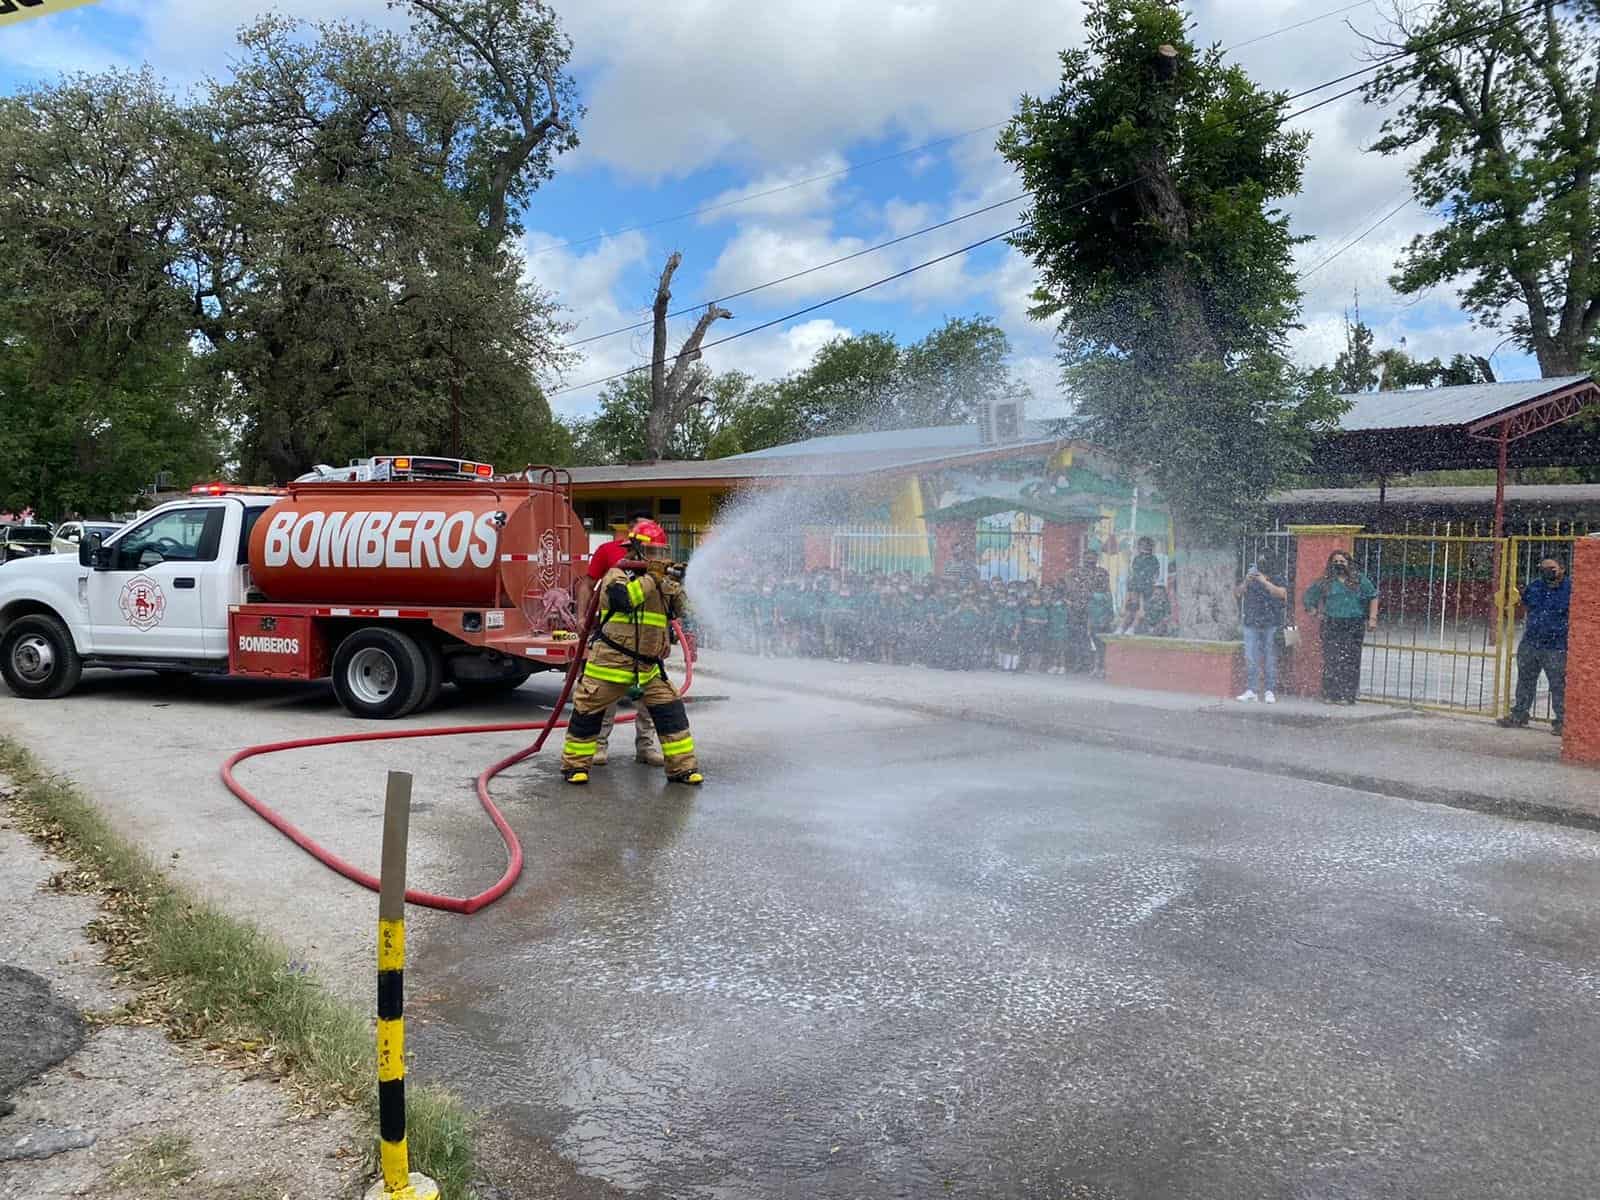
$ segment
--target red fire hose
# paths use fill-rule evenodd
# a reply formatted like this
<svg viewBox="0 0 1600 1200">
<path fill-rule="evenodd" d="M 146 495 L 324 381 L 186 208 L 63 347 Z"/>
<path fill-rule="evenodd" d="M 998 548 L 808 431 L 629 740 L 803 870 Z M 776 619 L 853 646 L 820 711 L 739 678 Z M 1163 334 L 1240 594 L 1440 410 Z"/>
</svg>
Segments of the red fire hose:
<svg viewBox="0 0 1600 1200">
<path fill-rule="evenodd" d="M 231 755 L 221 767 L 221 780 L 236 797 L 306 852 L 335 871 L 371 891 L 378 891 L 379 879 L 326 849 L 244 787 L 234 775 L 234 769 L 245 760 L 263 755 L 322 746 L 375 741 L 541 730 L 535 742 L 486 768 L 476 779 L 477 797 L 505 844 L 508 860 L 506 870 L 491 888 L 470 897 L 455 897 L 407 888 L 405 900 L 415 905 L 466 914 L 474 913 L 503 897 L 521 873 L 524 859 L 519 841 L 489 794 L 488 783 L 499 773 L 538 752 L 554 729 L 567 727 L 568 721 L 559 719 L 586 658 L 588 636 L 599 599 L 598 593 L 585 615 L 578 641 L 579 650 L 568 670 L 559 698 L 546 721 L 453 726 L 365 732 L 290 740 L 249 746 Z M 683 694 L 688 692 L 693 680 L 692 658 L 679 621 L 672 622 L 680 644 L 685 646 Z M 618 724 L 636 720 L 631 713 L 617 716 Z"/>
</svg>

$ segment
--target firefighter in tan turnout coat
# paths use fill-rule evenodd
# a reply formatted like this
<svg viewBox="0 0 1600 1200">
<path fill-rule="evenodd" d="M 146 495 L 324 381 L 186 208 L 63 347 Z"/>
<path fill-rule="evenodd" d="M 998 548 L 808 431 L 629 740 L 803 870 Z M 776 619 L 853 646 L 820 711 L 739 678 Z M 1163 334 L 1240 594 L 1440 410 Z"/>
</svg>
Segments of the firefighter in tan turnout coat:
<svg viewBox="0 0 1600 1200">
<path fill-rule="evenodd" d="M 680 614 L 684 594 L 682 583 L 667 568 L 667 534 L 657 522 L 641 520 L 627 536 L 634 547 L 633 557 L 647 561 L 650 569 L 636 572 L 614 567 L 599 580 L 600 607 L 582 678 L 577 685 L 561 763 L 563 776 L 571 784 L 587 784 L 606 708 L 626 696 L 644 704 L 654 722 L 669 781 L 693 785 L 702 783 L 684 704 L 665 674 L 662 661 L 670 647 L 669 622 Z"/>
</svg>

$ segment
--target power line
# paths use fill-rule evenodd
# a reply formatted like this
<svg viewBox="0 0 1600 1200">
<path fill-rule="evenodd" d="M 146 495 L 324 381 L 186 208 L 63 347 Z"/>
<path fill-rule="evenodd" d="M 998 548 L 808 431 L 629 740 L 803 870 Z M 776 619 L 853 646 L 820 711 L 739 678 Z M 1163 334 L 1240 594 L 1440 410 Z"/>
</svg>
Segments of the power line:
<svg viewBox="0 0 1600 1200">
<path fill-rule="evenodd" d="M 1300 273 L 1299 280 L 1304 281 L 1330 263 L 1358 244 L 1415 201 L 1415 197 L 1408 195 L 1401 203 L 1393 208 L 1364 231 L 1327 255 L 1313 266 Z"/>
<path fill-rule="evenodd" d="M 533 258 L 562 249 L 591 244 L 595 242 L 734 207 L 753 201 L 850 174 L 856 171 L 946 145 L 1006 125 L 1008 118 L 969 129 L 915 146 L 760 191 L 614 230 L 554 243 L 529 252 L 528 257 Z M 1357 0 L 1357 2 L 1300 21 L 1223 48 L 1224 53 L 1271 39 L 1376 2 L 1376 0 Z"/>
<path fill-rule="evenodd" d="M 1027 227 L 1032 222 L 1024 222 L 1011 228 L 989 236 L 848 291 L 833 296 L 749 328 L 702 345 L 699 350 L 704 351 L 787 322 L 910 275 L 921 270 L 967 253 L 982 246 L 1010 236 Z M 650 369 L 648 362 L 599 379 L 559 389 L 548 394 L 555 396 L 594 387 Z M 1142 177 L 1137 177 L 1117 187 L 1127 187 Z M 675 361 L 680 355 L 667 356 L 667 362 Z M 1083 202 L 1087 203 L 1099 196 Z"/>
<path fill-rule="evenodd" d="M 1308 26 L 1339 15 L 1373 4 L 1376 0 L 1357 0 L 1357 2 L 1300 21 L 1273 31 L 1259 35 L 1222 48 L 1225 54 Z"/>
<path fill-rule="evenodd" d="M 860 162 L 850 164 L 840 169 L 815 175 L 760 191 L 616 230 L 551 244 L 528 253 L 531 258 L 565 248 L 584 245 L 614 237 L 726 209 L 823 181 L 841 177 L 862 169 L 912 155 L 960 140 L 978 133 L 997 128 L 1007 123 L 1002 120 Z"/>
<path fill-rule="evenodd" d="M 855 288 L 702 345 L 700 352 L 749 336 L 851 298 L 1017 233 L 1034 223 L 1030 218 L 1013 227 Z M 1425 47 L 1396 52 L 1359 69 L 1285 97 L 1273 99 L 1271 107 L 1311 94 L 1363 74 L 1367 74 L 1399 59 L 1451 43 L 1469 39 L 1496 28 L 1519 20 L 1540 7 L 1540 0 L 1534 0 L 1522 9 L 1493 21 L 1443 37 Z M 561 395 L 598 386 L 652 368 L 649 362 L 604 377 L 554 390 L 550 395 Z M 1282 117 L 1279 123 L 1286 123 L 1357 90 L 1363 85 L 1358 85 Z M 1071 207 L 1080 208 L 1146 179 L 1142 174 L 1088 197 Z M 1363 238 L 1403 208 L 1403 203 L 1361 236 Z M 1334 258 L 1358 242 L 1359 238 L 1336 251 Z M 681 353 L 666 357 L 665 362 L 676 362 Z M 1320 269 L 1326 262 L 1313 266 L 1312 271 Z"/>
<path fill-rule="evenodd" d="M 986 213 L 1026 200 L 1027 192 L 1016 196 L 970 211 L 833 259 L 726 295 L 673 310 L 666 315 L 670 318 L 680 316 L 703 309 L 709 305 L 721 304 L 810 275 Z M 653 317 L 566 343 L 566 349 L 576 347 L 652 325 Z"/>
<path fill-rule="evenodd" d="M 824 299 L 797 310 L 702 345 L 699 351 L 704 351 L 796 319 L 800 317 L 905 277 L 1019 232 L 1033 222 L 1025 221 L 1017 225 L 850 290 Z M 555 396 L 588 389 L 650 369 L 651 364 L 646 363 L 597 379 L 559 389 L 548 394 Z M 1139 182 L 1144 176 L 1137 176 L 1080 202 L 1081 206 Z M 670 355 L 665 361 L 671 362 L 682 356 Z"/>
<path fill-rule="evenodd" d="M 778 278 L 726 295 L 697 302 L 669 312 L 669 319 L 697 311 L 713 304 L 721 304 L 828 269 L 1025 199 L 1026 193 L 997 203 L 956 215 L 948 219 Z M 1398 58 L 1414 52 L 1403 51 L 1365 67 L 1285 97 L 1285 101 L 1303 97 L 1356 76 L 1369 73 Z M 641 320 L 636 322 L 574 340 L 565 344 L 570 349 L 646 327 L 652 324 L 652 320 Z M 1284 117 L 1284 121 L 1296 119 L 1361 90 L 1366 84 L 1357 84 Z M 1349 9 L 1340 9 L 1309 20 L 1319 20 Z M 1538 6 L 1530 5 L 1520 16 Z"/>
</svg>

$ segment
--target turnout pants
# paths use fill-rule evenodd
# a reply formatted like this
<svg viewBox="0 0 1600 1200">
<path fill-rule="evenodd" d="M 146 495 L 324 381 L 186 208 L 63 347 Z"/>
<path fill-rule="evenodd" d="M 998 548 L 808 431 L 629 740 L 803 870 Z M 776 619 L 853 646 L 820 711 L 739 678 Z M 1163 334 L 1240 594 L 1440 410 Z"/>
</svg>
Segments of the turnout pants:
<svg viewBox="0 0 1600 1200">
<path fill-rule="evenodd" d="M 631 678 L 625 682 L 613 682 L 586 673 L 575 689 L 572 714 L 566 734 L 561 765 L 563 772 L 588 769 L 596 752 L 599 735 L 607 709 L 626 696 L 632 685 Z M 647 678 L 641 677 L 643 693 L 640 699 L 653 721 L 669 777 L 687 774 L 698 770 L 693 741 L 684 705 L 670 681 L 654 670 Z"/>
<path fill-rule="evenodd" d="M 1525 638 L 1518 646 L 1516 691 L 1511 717 L 1524 722 L 1528 720 L 1536 698 L 1539 675 L 1542 671 L 1548 679 L 1551 708 L 1555 721 L 1564 720 L 1564 693 L 1566 654 L 1566 648 L 1555 649 L 1530 646 Z"/>
</svg>

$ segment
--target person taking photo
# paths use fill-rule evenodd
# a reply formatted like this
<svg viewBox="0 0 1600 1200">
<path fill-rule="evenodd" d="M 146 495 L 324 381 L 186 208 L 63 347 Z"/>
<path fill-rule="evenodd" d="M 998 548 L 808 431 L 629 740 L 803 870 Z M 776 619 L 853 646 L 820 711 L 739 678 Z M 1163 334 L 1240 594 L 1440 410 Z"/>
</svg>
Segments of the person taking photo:
<svg viewBox="0 0 1600 1200">
<path fill-rule="evenodd" d="M 1329 555 L 1324 575 L 1311 584 L 1303 596 L 1305 608 L 1321 616 L 1321 645 L 1323 657 L 1321 693 L 1326 703 L 1356 704 L 1359 687 L 1364 633 L 1377 627 L 1378 595 L 1376 586 L 1365 573 L 1354 567 L 1347 553 L 1341 550 Z"/>
<path fill-rule="evenodd" d="M 1270 560 L 1264 556 L 1250 567 L 1244 580 L 1235 586 L 1235 595 L 1242 601 L 1241 614 L 1244 645 L 1246 690 L 1236 698 L 1241 702 L 1256 702 L 1258 695 L 1255 689 L 1258 678 L 1261 686 L 1260 699 L 1267 704 L 1275 704 L 1278 668 L 1278 631 L 1284 625 L 1285 604 L 1288 594 L 1283 581 L 1272 574 Z"/>
</svg>

